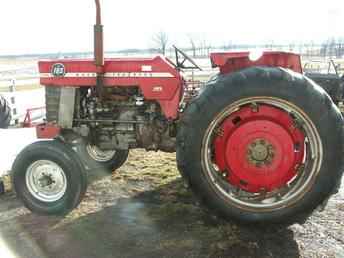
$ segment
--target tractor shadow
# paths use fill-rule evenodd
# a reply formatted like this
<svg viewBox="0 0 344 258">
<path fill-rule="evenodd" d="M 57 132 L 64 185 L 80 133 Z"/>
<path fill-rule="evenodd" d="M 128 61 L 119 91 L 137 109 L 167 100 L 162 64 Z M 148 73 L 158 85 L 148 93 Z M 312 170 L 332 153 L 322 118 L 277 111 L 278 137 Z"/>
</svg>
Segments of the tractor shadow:
<svg viewBox="0 0 344 258">
<path fill-rule="evenodd" d="M 42 217 L 30 213 L 16 218 L 7 223 L 0 224 L 2 238 L 9 250 L 14 250 L 15 257 L 48 257 L 71 258 L 77 257 L 90 258 L 99 257 L 103 258 L 112 257 L 216 257 L 233 257 L 237 258 L 246 257 L 299 257 L 299 251 L 292 229 L 267 225 L 263 227 L 244 226 L 224 221 L 213 216 L 207 211 L 199 207 L 190 193 L 184 188 L 181 178 L 169 183 L 127 198 L 123 197 L 118 198 L 114 204 L 103 208 L 93 213 L 89 213 L 78 216 L 78 209 L 66 218 L 56 217 Z"/>
</svg>

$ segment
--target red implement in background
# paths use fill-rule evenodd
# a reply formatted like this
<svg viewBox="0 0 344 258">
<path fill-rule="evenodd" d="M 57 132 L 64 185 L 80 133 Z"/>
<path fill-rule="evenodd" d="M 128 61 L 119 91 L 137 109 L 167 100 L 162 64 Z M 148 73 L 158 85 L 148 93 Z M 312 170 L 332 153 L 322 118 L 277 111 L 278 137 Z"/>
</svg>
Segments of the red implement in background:
<svg viewBox="0 0 344 258">
<path fill-rule="evenodd" d="M 36 125 L 33 122 L 34 118 L 33 120 L 32 114 L 33 112 L 41 110 L 41 111 L 45 109 L 45 107 L 38 107 L 36 108 L 31 108 L 26 110 L 26 114 L 23 122 L 23 127 L 26 128 L 32 127 Z"/>
</svg>

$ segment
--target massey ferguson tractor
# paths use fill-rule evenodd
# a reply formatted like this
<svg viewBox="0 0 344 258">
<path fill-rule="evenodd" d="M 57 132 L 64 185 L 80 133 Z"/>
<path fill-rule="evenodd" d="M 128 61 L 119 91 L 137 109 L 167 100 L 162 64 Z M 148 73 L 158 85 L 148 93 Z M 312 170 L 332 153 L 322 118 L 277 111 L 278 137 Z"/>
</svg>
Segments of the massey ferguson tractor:
<svg viewBox="0 0 344 258">
<path fill-rule="evenodd" d="M 27 147 L 19 154 L 13 165 L 12 178 L 17 195 L 31 211 L 47 215 L 66 214 L 78 205 L 87 190 L 87 173 L 100 167 L 113 171 L 124 163 L 131 148 L 142 148 L 151 151 L 176 152 L 178 168 L 195 195 L 209 210 L 227 219 L 247 223 L 291 223 L 304 221 L 317 207 L 324 208 L 331 195 L 337 192 L 340 185 L 343 169 L 343 150 L 344 142 L 343 118 L 336 105 L 342 98 L 341 90 L 343 80 L 338 80 L 303 74 L 300 55 L 283 52 L 265 52 L 258 60 L 251 60 L 248 52 L 214 53 L 210 56 L 212 67 L 220 72 L 199 89 L 190 86 L 182 73 L 187 68 L 199 68 L 191 58 L 176 47 L 176 62 L 160 55 L 153 58 L 122 58 L 104 59 L 100 3 L 96 0 L 97 20 L 94 30 L 95 34 L 94 59 L 68 59 L 44 61 L 39 62 L 40 81 L 46 90 L 47 122 L 37 126 L 37 136 L 42 140 Z M 322 84 L 334 84 L 328 94 Z"/>
</svg>

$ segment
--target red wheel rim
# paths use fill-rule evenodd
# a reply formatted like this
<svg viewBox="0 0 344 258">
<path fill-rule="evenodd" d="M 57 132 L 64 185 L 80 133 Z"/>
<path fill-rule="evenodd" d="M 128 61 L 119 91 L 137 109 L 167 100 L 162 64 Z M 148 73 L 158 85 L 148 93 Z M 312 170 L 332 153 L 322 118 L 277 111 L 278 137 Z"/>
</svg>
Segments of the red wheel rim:
<svg viewBox="0 0 344 258">
<path fill-rule="evenodd" d="M 215 163 L 225 180 L 232 185 L 238 188 L 251 193 L 266 192 L 270 192 L 286 185 L 295 178 L 301 165 L 304 160 L 305 152 L 305 136 L 301 129 L 299 129 L 291 115 L 282 109 L 265 104 L 257 106 L 244 106 L 239 110 L 229 115 L 216 130 L 216 135 L 214 142 Z"/>
</svg>

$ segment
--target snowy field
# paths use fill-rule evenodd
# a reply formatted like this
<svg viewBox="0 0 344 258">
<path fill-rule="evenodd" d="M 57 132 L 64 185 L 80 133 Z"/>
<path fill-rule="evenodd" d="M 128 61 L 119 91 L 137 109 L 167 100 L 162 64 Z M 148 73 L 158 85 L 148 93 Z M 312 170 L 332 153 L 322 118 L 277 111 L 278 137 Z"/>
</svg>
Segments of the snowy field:
<svg viewBox="0 0 344 258">
<path fill-rule="evenodd" d="M 12 107 L 16 107 L 17 108 L 18 118 L 21 122 L 26 114 L 26 110 L 32 108 L 44 107 L 45 105 L 45 94 L 44 89 L 39 89 L 35 90 L 23 91 L 13 93 L 7 92 L 0 93 L 11 103 L 11 97 L 15 96 L 15 105 L 11 105 Z"/>
<path fill-rule="evenodd" d="M 0 153 L 0 177 L 6 175 L 11 169 L 13 162 L 22 149 L 33 142 L 37 141 L 36 136 L 36 132 L 34 128 L 28 128 L 22 129 L 10 129 L 0 130 L 0 140 L 1 144 Z"/>
<path fill-rule="evenodd" d="M 7 173 L 11 168 L 13 162 L 16 156 L 23 148 L 36 140 L 36 134 L 35 129 L 31 128 L 25 129 L 12 129 L 0 130 L 0 141 L 1 145 L 0 152 L 0 177 Z M 45 106 L 44 92 L 43 88 L 38 90 L 35 90 L 16 92 L 14 96 L 12 93 L 0 93 L 10 102 L 11 97 L 15 96 L 16 108 L 17 108 L 18 116 L 15 117 L 21 122 L 23 121 L 26 113 L 26 110 L 30 108 L 41 107 Z"/>
</svg>

